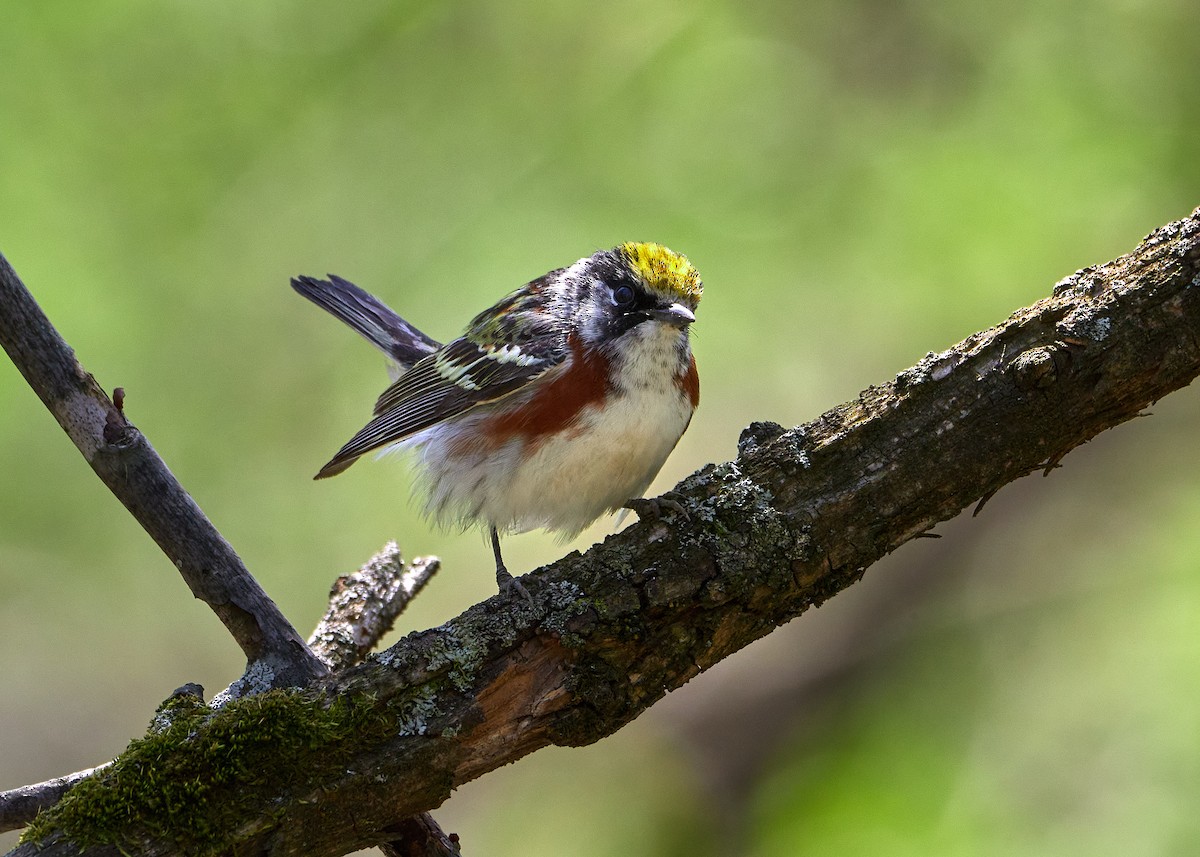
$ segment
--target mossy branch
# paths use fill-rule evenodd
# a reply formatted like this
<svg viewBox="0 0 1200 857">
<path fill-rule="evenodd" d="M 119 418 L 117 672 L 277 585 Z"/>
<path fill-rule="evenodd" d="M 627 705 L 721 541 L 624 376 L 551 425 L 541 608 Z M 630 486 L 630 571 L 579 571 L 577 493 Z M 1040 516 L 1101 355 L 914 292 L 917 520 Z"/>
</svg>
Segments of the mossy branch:
<svg viewBox="0 0 1200 857">
<path fill-rule="evenodd" d="M 309 649 L 335 673 L 357 665 L 392 627 L 394 622 L 441 567 L 437 557 L 419 557 L 406 565 L 396 542 L 391 542 L 354 573 L 338 576 L 330 590 L 328 609 L 308 640 Z M 98 767 L 0 793 L 0 832 L 29 825 L 38 813 L 55 805 L 74 785 L 114 764 L 117 760 Z M 453 857 L 460 853 L 455 835 L 447 835 L 427 812 L 400 822 L 391 840 L 380 845 L 385 854 L 409 857 Z M 177 690 L 157 711 L 150 731 L 160 733 L 178 725 L 178 711 L 202 714 L 202 687 L 190 683 Z M 217 696 L 225 702 L 253 694 L 244 686 L 251 682 L 246 675 Z"/>
<path fill-rule="evenodd" d="M 1047 297 L 812 421 L 789 431 L 759 422 L 743 433 L 737 460 L 705 467 L 675 488 L 688 515 L 640 522 L 581 555 L 570 555 L 523 578 L 532 600 L 492 598 L 438 628 L 412 634 L 356 668 L 292 689 L 236 701 L 220 711 L 184 710 L 179 729 L 135 742 L 113 767 L 88 780 L 37 822 L 15 854 L 194 853 L 335 855 L 389 840 L 401 820 L 440 805 L 454 787 L 547 745 L 582 745 L 610 735 L 670 691 L 739 649 L 855 582 L 877 559 L 1026 474 L 1051 470 L 1069 451 L 1200 375 L 1200 212 L 1155 231 L 1128 256 L 1069 276 Z"/>
</svg>

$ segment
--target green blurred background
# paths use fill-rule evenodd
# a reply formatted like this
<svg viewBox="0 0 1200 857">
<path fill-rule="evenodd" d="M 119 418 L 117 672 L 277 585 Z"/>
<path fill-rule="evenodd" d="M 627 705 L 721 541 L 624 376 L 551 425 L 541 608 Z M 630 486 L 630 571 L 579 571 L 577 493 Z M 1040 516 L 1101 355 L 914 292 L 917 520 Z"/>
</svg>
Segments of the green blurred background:
<svg viewBox="0 0 1200 857">
<path fill-rule="evenodd" d="M 1145 232 L 1200 205 L 1200 16 L 1183 0 L 991 4 L 622 0 L 613 3 L 53 2 L 4 2 L 0 41 L 0 246 L 101 385 L 126 387 L 128 412 L 303 633 L 321 615 L 329 582 L 395 536 L 408 553 L 439 553 L 446 567 L 402 622 L 404 630 L 437 625 L 493 591 L 488 547 L 479 535 L 435 532 L 413 512 L 405 466 L 370 462 L 329 483 L 309 477 L 362 422 L 386 379 L 377 354 L 287 288 L 291 274 L 337 272 L 374 291 L 437 338 L 451 337 L 478 310 L 528 278 L 625 239 L 660 241 L 690 255 L 708 284 L 695 333 L 704 403 L 655 488 L 734 454 L 738 430 L 753 419 L 798 424 L 1046 294 L 1062 275 L 1129 250 Z M 942 541 L 913 543 L 870 571 L 860 585 L 702 676 L 615 737 L 589 749 L 545 751 L 461 789 L 436 815 L 476 855 L 1188 855 L 1200 852 L 1200 633 L 1200 495 L 1193 446 L 1200 403 L 1189 389 L 1071 455 L 1049 479 L 1029 478 L 1000 492 L 980 518 L 942 525 Z M 239 674 L 239 651 L 125 512 L 107 493 L 6 360 L 0 375 L 0 789 L 103 762 L 143 730 L 156 704 L 187 680 L 218 690 Z M 508 541 L 509 566 L 525 570 L 562 554 L 552 538 L 534 533 Z M 612 530 L 606 520 L 573 545 L 581 548 Z"/>
</svg>

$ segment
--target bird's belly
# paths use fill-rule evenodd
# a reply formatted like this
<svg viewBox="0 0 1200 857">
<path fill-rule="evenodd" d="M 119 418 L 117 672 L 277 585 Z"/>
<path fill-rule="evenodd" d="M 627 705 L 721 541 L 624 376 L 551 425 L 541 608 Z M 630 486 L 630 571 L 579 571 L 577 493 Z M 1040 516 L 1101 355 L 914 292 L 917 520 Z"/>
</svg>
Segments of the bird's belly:
<svg viewBox="0 0 1200 857">
<path fill-rule="evenodd" d="M 601 515 L 619 509 L 628 499 L 641 496 L 661 467 L 688 425 L 693 410 L 687 396 L 673 383 L 666 388 L 641 388 L 610 395 L 603 410 L 588 405 L 565 431 L 533 438 L 514 436 L 501 446 L 484 450 L 461 443 L 449 432 L 427 438 L 424 459 L 430 494 L 429 509 L 442 520 L 488 523 L 503 531 L 521 531 L 543 527 L 572 537 Z"/>
</svg>

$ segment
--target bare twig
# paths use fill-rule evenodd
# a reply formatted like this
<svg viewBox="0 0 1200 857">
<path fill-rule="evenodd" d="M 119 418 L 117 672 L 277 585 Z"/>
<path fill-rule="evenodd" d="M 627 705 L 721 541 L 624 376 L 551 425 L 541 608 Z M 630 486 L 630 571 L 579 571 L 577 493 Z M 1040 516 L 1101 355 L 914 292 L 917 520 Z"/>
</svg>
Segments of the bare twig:
<svg viewBox="0 0 1200 857">
<path fill-rule="evenodd" d="M 301 685 L 328 672 L 244 566 L 237 555 L 171 473 L 145 437 L 126 419 L 124 407 L 116 406 L 79 362 L 5 259 L 0 254 L 0 344 L 94 470 L 172 561 L 196 597 L 206 602 L 220 618 L 244 652 L 250 665 L 273 687 Z"/>
<path fill-rule="evenodd" d="M 0 833 L 21 828 L 27 824 L 40 812 L 56 804 L 73 785 L 94 773 L 100 768 L 91 768 L 44 782 L 10 790 L 0 793 Z"/>
<path fill-rule="evenodd" d="M 392 627 L 396 619 L 441 566 L 437 557 L 419 557 L 406 567 L 396 543 L 390 542 L 357 571 L 337 578 L 331 590 L 329 606 L 326 613 L 308 640 L 309 648 L 335 671 L 340 671 L 359 662 Z"/>
<path fill-rule="evenodd" d="M 403 820 L 395 830 L 396 838 L 380 846 L 381 852 L 387 857 L 457 857 L 462 853 L 457 834 L 445 834 L 427 812 L 417 816 Z"/>
</svg>

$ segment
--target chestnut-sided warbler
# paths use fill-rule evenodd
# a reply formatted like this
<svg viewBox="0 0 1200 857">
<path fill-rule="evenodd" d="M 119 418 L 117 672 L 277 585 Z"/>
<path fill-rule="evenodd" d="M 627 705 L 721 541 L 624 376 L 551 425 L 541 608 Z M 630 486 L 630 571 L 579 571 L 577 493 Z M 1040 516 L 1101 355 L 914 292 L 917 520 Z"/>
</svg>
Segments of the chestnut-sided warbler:
<svg viewBox="0 0 1200 857">
<path fill-rule="evenodd" d="M 381 448 L 416 447 L 428 494 L 427 511 L 443 523 L 480 524 L 490 529 L 499 589 L 525 591 L 505 569 L 498 535 L 542 527 L 571 538 L 604 513 L 617 511 L 643 494 L 689 424 L 699 398 L 699 380 L 687 333 L 703 289 L 698 273 L 685 257 L 654 243 L 626 243 L 585 258 L 529 282 L 474 318 L 462 336 L 442 346 L 409 324 L 381 302 L 339 276 L 324 280 L 304 276 L 291 280 L 295 290 L 352 327 L 391 359 L 394 383 L 378 398 L 372 419 L 316 474 L 317 479 L 339 474 L 365 453 Z"/>
</svg>

